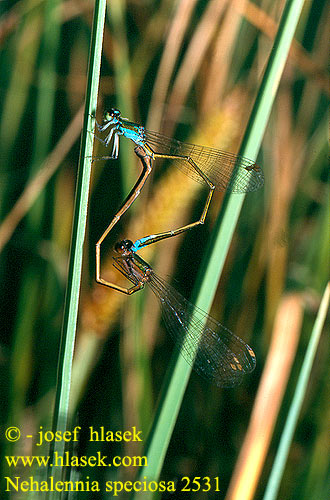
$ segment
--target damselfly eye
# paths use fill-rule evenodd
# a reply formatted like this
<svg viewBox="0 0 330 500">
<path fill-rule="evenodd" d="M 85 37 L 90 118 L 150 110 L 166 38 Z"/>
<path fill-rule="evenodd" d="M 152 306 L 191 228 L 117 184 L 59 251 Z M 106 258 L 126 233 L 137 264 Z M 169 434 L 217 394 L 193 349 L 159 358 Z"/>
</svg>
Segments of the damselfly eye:
<svg viewBox="0 0 330 500">
<path fill-rule="evenodd" d="M 120 113 L 121 115 L 120 111 L 115 108 L 112 108 L 110 112 L 110 113 L 112 117 L 116 117 L 116 118 L 120 117 Z"/>
<path fill-rule="evenodd" d="M 130 251 L 133 245 L 133 242 L 130 240 L 122 240 L 124 241 L 117 242 L 115 245 L 115 251 L 119 253 L 123 253 L 126 251 Z"/>
<path fill-rule="evenodd" d="M 114 247 L 116 252 L 121 253 L 122 253 L 122 252 L 124 249 L 123 242 L 118 242 L 114 245 L 116 246 Z"/>
<path fill-rule="evenodd" d="M 106 111 L 105 110 L 104 115 L 103 119 L 105 123 L 106 122 L 113 120 L 114 118 L 119 119 L 121 114 L 120 111 L 114 108 L 113 107 L 110 111 Z"/>
<path fill-rule="evenodd" d="M 126 250 L 130 250 L 132 248 L 133 244 L 134 243 L 130 240 L 129 239 L 125 240 L 122 242 L 125 249 Z"/>
</svg>

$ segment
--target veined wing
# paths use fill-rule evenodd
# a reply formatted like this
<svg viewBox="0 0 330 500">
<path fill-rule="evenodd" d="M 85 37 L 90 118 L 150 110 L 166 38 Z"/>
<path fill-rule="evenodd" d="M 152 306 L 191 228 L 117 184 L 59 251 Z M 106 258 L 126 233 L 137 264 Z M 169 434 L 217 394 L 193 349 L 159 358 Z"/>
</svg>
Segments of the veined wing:
<svg viewBox="0 0 330 500">
<path fill-rule="evenodd" d="M 172 139 L 157 133 L 146 130 L 144 132 L 146 142 L 151 146 L 155 153 L 159 153 L 171 155 L 177 155 L 191 158 L 215 186 L 217 190 L 222 191 L 228 190 L 235 193 L 242 193 L 254 191 L 260 188 L 264 183 L 264 176 L 260 167 L 253 161 L 235 154 L 227 152 L 214 148 L 207 147 L 186 143 Z M 173 160 L 177 167 L 183 170 L 190 177 L 199 182 L 204 183 L 201 177 L 187 161 L 179 160 Z"/>
<path fill-rule="evenodd" d="M 205 378 L 212 379 L 219 387 L 232 387 L 241 383 L 243 375 L 254 370 L 256 363 L 255 355 L 252 349 L 242 340 L 206 313 L 189 302 L 178 292 L 161 278 L 153 272 L 147 282 L 155 294 L 160 300 L 165 323 L 183 357 L 194 369 L 198 373 Z"/>
</svg>

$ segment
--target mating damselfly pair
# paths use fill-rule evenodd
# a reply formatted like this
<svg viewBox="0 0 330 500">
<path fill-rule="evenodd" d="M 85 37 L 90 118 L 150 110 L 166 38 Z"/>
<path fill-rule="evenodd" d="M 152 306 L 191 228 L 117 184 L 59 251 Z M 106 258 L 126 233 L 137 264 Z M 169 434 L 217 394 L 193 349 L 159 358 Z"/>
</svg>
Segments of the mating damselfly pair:
<svg viewBox="0 0 330 500">
<path fill-rule="evenodd" d="M 262 170 L 252 161 L 240 156 L 215 149 L 181 142 L 148 130 L 141 126 L 122 117 L 119 110 L 113 109 L 106 115 L 102 125 L 96 124 L 99 132 L 108 132 L 104 139 L 97 137 L 107 146 L 112 145 L 112 154 L 103 158 L 117 159 L 119 152 L 119 139 L 121 135 L 133 141 L 136 145 L 135 152 L 142 163 L 142 171 L 136 183 L 123 204 L 99 240 L 96 245 L 96 279 L 99 283 L 129 295 L 139 290 L 147 283 L 160 301 L 165 322 L 183 357 L 199 374 L 214 381 L 218 386 L 231 387 L 239 383 L 244 373 L 249 373 L 254 369 L 256 360 L 253 350 L 239 338 L 215 320 L 188 301 L 160 277 L 152 269 L 136 252 L 147 245 L 178 234 L 204 223 L 214 190 L 226 190 L 236 193 L 254 191 L 263 185 L 264 179 Z M 172 161 L 188 175 L 197 181 L 205 184 L 210 190 L 200 219 L 180 228 L 140 238 L 134 243 L 129 240 L 124 240 L 116 245 L 116 250 L 120 255 L 114 258 L 114 265 L 133 285 L 129 289 L 110 282 L 101 277 L 101 262 L 100 249 L 102 243 L 113 227 L 138 196 L 153 167 L 152 160 L 167 159 Z"/>
</svg>

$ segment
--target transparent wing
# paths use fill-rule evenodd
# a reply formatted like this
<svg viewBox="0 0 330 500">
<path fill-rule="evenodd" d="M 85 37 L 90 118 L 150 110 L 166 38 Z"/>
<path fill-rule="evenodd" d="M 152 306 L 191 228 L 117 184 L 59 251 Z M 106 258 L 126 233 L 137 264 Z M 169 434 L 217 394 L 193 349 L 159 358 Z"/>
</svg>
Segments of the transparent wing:
<svg viewBox="0 0 330 500">
<path fill-rule="evenodd" d="M 164 320 L 181 354 L 197 373 L 206 378 L 211 379 L 220 387 L 232 387 L 241 383 L 243 375 L 254 370 L 256 363 L 256 358 L 252 349 L 242 340 L 206 313 L 189 302 L 183 296 L 156 274 L 152 272 L 147 282 L 161 303 Z"/>
<path fill-rule="evenodd" d="M 254 191 L 260 188 L 264 183 L 264 176 L 260 167 L 253 161 L 243 157 L 227 152 L 212 148 L 181 142 L 151 131 L 145 130 L 144 132 L 145 140 L 153 149 L 157 153 L 190 157 L 207 176 L 211 182 L 215 185 L 217 190 L 222 191 L 227 190 L 237 193 L 242 193 Z M 183 170 L 189 176 L 198 182 L 205 183 L 202 179 L 187 161 L 174 160 L 177 167 Z M 232 176 L 234 171 L 236 175 L 233 179 Z"/>
</svg>

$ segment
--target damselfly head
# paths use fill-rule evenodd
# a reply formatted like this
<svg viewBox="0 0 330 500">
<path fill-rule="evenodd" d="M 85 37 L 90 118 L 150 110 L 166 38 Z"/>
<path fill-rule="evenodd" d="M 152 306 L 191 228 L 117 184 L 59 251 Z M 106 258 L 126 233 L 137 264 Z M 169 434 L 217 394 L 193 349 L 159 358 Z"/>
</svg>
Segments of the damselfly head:
<svg viewBox="0 0 330 500">
<path fill-rule="evenodd" d="M 107 122 L 112 121 L 116 119 L 117 120 L 119 119 L 121 115 L 120 111 L 114 108 L 113 107 L 110 111 L 106 111 L 104 114 L 104 122 Z"/>
<path fill-rule="evenodd" d="M 121 241 L 116 243 L 115 246 L 115 250 L 116 252 L 121 254 L 124 255 L 130 252 L 133 246 L 133 242 L 130 240 L 123 240 Z"/>
</svg>

